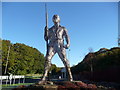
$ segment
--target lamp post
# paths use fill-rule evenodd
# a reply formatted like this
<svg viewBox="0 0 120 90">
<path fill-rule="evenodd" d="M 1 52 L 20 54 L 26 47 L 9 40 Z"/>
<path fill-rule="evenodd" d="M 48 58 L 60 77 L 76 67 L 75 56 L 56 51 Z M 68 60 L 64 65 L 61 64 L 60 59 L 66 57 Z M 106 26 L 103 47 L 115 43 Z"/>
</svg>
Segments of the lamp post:
<svg viewBox="0 0 120 90">
<path fill-rule="evenodd" d="M 4 74 L 6 74 L 7 70 L 9 57 L 11 45 L 10 44 L 8 51 L 7 60 L 5 70 Z"/>
<path fill-rule="evenodd" d="M 118 37 L 118 47 L 120 47 L 120 34 Z"/>
</svg>

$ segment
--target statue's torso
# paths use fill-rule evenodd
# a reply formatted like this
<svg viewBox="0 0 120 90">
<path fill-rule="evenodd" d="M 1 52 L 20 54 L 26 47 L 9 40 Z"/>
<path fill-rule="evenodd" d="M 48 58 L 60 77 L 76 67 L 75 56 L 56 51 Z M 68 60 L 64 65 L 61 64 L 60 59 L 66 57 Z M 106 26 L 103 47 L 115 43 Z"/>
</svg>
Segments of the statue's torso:
<svg viewBox="0 0 120 90">
<path fill-rule="evenodd" d="M 55 28 L 54 26 L 50 28 L 49 31 L 48 36 L 49 34 L 49 46 L 55 46 L 56 45 L 60 47 L 64 45 L 64 38 L 65 34 L 64 36 L 65 32 L 64 28 L 60 26 L 59 28 Z"/>
</svg>

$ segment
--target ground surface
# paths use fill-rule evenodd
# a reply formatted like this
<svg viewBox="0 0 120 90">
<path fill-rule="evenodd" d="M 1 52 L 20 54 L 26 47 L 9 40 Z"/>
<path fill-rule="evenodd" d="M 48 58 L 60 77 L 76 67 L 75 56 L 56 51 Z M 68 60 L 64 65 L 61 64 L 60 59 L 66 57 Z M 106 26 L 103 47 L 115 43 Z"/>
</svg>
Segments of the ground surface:
<svg viewBox="0 0 120 90">
<path fill-rule="evenodd" d="M 74 82 L 66 81 L 56 81 L 50 82 L 52 81 L 48 81 L 44 84 L 40 84 L 42 85 L 35 83 L 37 84 L 35 84 L 28 86 L 24 86 L 22 85 L 18 87 L 13 89 L 14 90 L 118 90 L 120 89 L 111 88 L 99 87 L 94 84 L 87 84 L 81 81 L 72 81 Z"/>
<path fill-rule="evenodd" d="M 95 82 L 86 80 L 82 81 L 76 81 L 72 82 L 61 80 L 52 80 L 52 82 L 47 82 L 47 83 L 42 85 L 38 85 L 37 82 L 41 79 L 37 78 L 26 78 L 25 81 L 25 83 L 21 83 L 24 81 L 21 79 L 20 80 L 21 84 L 19 84 L 19 80 L 17 79 L 15 83 L 16 85 L 13 84 L 9 85 L 9 81 L 7 87 L 4 80 L 3 82 L 3 86 L 2 84 L 3 87 L 2 90 L 13 90 L 14 87 L 14 90 L 47 90 L 45 89 L 51 90 L 49 89 L 56 90 L 102 90 L 100 89 L 105 90 L 120 90 L 120 85 L 119 83 L 107 82 Z"/>
</svg>

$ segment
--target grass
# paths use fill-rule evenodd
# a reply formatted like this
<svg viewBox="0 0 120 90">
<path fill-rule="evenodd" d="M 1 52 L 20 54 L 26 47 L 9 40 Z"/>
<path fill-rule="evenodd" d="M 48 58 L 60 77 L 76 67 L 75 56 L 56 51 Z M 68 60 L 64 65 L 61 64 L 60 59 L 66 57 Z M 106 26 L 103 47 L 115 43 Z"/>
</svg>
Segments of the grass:
<svg viewBox="0 0 120 90">
<path fill-rule="evenodd" d="M 13 86 L 26 85 L 30 85 L 35 83 L 20 83 L 18 84 L 10 84 L 12 85 L 9 84 L 5 85 L 7 84 L 3 84 L 2 87 L 6 87 Z"/>
<path fill-rule="evenodd" d="M 7 84 L 2 85 L 2 90 L 12 90 L 12 89 L 17 87 L 21 85 L 26 85 L 24 86 L 30 85 L 35 83 L 21 83 L 19 84 L 13 84 L 9 85 L 11 84 L 5 85 Z M 1 87 L 1 86 L 0 85 L 0 87 Z"/>
<path fill-rule="evenodd" d="M 7 84 L 0 85 L 0 90 L 1 90 L 1 86 L 2 88 L 2 90 L 12 90 L 12 89 L 21 85 L 23 85 L 27 86 L 35 83 L 19 83 L 17 84 L 10 84 L 12 85 L 9 84 L 5 85 Z M 26 80 L 27 78 L 36 79 L 40 79 L 42 76 L 42 74 L 29 74 L 25 75 Z"/>
<path fill-rule="evenodd" d="M 42 74 L 28 74 L 24 76 L 27 78 L 36 79 L 40 79 L 42 76 Z"/>
<path fill-rule="evenodd" d="M 30 76 L 41 77 L 43 75 L 41 74 L 28 74 L 24 76 Z"/>
</svg>

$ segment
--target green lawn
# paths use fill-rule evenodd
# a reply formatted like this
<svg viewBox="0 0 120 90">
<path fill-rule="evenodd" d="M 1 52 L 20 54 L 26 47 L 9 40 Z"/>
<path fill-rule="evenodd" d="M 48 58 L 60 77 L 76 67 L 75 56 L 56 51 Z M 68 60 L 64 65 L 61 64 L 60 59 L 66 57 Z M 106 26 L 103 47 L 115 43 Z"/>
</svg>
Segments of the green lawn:
<svg viewBox="0 0 120 90">
<path fill-rule="evenodd" d="M 36 79 L 40 79 L 42 76 L 42 74 L 28 74 L 24 77 L 27 78 Z"/>
<path fill-rule="evenodd" d="M 30 85 L 35 83 L 21 83 L 19 84 L 13 84 L 9 85 L 11 84 L 5 85 L 7 84 L 2 85 L 2 90 L 7 90 L 5 89 L 10 90 L 21 85 L 26 85 L 24 86 Z"/>
<path fill-rule="evenodd" d="M 9 84 L 5 85 L 7 84 L 0 85 L 0 90 L 1 90 L 1 86 L 2 86 L 2 90 L 12 90 L 12 89 L 21 85 L 26 85 L 24 86 L 30 85 L 35 83 L 20 83 L 18 84 L 10 84 L 12 85 Z M 27 79 L 27 78 L 34 79 L 40 79 L 42 76 L 42 74 L 28 74 L 24 77 Z"/>
</svg>

